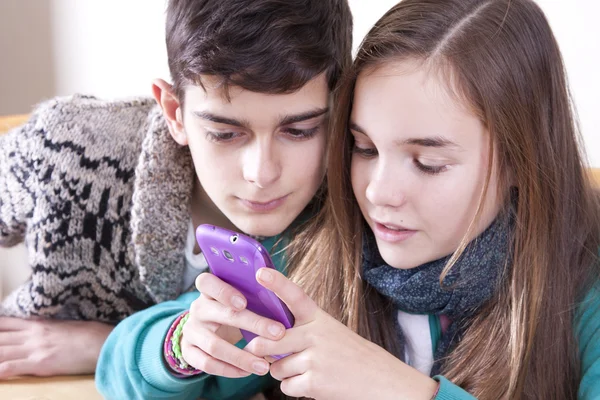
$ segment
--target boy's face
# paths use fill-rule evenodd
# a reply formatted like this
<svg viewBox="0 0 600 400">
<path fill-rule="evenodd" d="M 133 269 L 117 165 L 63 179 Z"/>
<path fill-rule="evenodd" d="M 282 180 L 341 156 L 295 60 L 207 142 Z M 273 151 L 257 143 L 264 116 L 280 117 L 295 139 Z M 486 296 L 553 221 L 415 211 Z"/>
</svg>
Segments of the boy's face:
<svg viewBox="0 0 600 400">
<path fill-rule="evenodd" d="M 294 93 L 274 95 L 252 92 L 236 87 L 229 87 L 229 101 L 213 77 L 201 76 L 204 87 L 192 86 L 185 89 L 184 107 L 177 112 L 182 125 L 183 144 L 189 145 L 197 176 L 203 190 L 220 212 L 240 230 L 251 235 L 272 236 L 280 233 L 286 229 L 312 199 L 321 183 L 324 175 L 324 157 L 327 128 L 329 91 L 325 76 L 321 74 Z"/>
</svg>

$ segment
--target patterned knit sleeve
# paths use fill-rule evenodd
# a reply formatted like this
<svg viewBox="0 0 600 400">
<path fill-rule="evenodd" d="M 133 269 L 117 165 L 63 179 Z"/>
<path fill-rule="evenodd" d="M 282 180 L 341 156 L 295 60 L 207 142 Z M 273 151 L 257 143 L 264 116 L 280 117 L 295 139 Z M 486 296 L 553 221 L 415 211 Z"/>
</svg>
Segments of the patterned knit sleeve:
<svg viewBox="0 0 600 400">
<path fill-rule="evenodd" d="M 28 122 L 4 135 L 0 135 L 0 247 L 10 247 L 23 241 L 28 220 L 32 215 L 34 209 L 35 199 L 34 189 L 38 178 L 34 172 L 37 162 L 30 152 L 33 133 L 35 129 L 36 118 L 34 115 Z"/>
</svg>

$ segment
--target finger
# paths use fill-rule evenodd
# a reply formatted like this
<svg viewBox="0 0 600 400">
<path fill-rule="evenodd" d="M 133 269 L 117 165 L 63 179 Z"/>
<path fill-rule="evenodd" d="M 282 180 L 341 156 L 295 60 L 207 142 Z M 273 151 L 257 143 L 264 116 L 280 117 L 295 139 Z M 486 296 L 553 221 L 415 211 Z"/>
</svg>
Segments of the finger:
<svg viewBox="0 0 600 400">
<path fill-rule="evenodd" d="M 211 297 L 220 303 L 226 306 L 231 307 L 237 310 L 241 310 L 245 308 L 247 303 L 245 297 L 236 289 L 232 286 L 226 283 L 217 277 L 210 273 L 201 273 L 196 279 L 196 287 L 203 295 Z"/>
<path fill-rule="evenodd" d="M 257 271 L 256 276 L 257 280 L 261 285 L 275 293 L 288 307 L 295 318 L 295 326 L 302 325 L 312 320 L 318 308 L 316 304 L 300 287 L 288 279 L 281 273 L 274 269 L 270 268 L 262 268 Z"/>
<path fill-rule="evenodd" d="M 208 374 L 230 378 L 239 378 L 248 376 L 251 374 L 234 366 L 213 358 L 200 349 L 186 342 L 182 339 L 181 345 L 182 347 L 182 354 L 186 362 L 190 365 Z"/>
<path fill-rule="evenodd" d="M 238 368 L 244 371 L 260 375 L 265 375 L 269 369 L 269 364 L 263 359 L 241 349 L 224 340 L 214 333 L 208 330 L 194 331 L 186 331 L 184 326 L 184 337 L 186 341 L 201 350 L 209 356 L 208 358 L 201 360 L 205 363 L 209 363 L 208 368 L 221 368 L 221 365 L 215 365 L 210 359 L 212 358 Z M 197 368 L 208 372 L 205 365 L 193 365 Z"/>
<path fill-rule="evenodd" d="M 32 321 L 27 320 L 19 318 L 5 317 L 0 317 L 0 331 L 18 331 L 26 329 L 30 325 Z"/>
<path fill-rule="evenodd" d="M 0 346 L 11 345 L 18 345 L 24 343 L 23 338 L 23 336 L 15 333 L 16 332 L 0 332 Z"/>
<path fill-rule="evenodd" d="M 36 367 L 35 362 L 27 359 L 20 359 L 16 360 L 12 360 L 3 362 L 0 362 L 0 379 L 3 379 L 11 377 L 26 375 L 35 375 L 37 371 L 36 372 Z"/>
<path fill-rule="evenodd" d="M 283 336 L 285 332 L 285 327 L 281 323 L 259 315 L 246 309 L 239 311 L 234 310 L 215 302 L 209 307 L 204 308 L 202 313 L 198 317 L 198 319 L 213 323 L 234 327 L 248 331 L 260 336 L 262 336 L 277 340 Z"/>
<path fill-rule="evenodd" d="M 314 384 L 315 386 L 314 380 L 310 379 L 309 374 L 305 373 L 306 374 L 297 375 L 287 379 L 285 379 L 281 382 L 280 389 L 285 395 L 292 397 L 313 397 L 312 395 Z"/>
<path fill-rule="evenodd" d="M 184 326 L 188 326 L 188 329 L 196 329 L 209 328 L 214 332 L 218 330 L 219 324 L 212 322 L 205 317 L 206 310 L 216 307 L 219 303 L 213 299 L 209 297 L 202 294 L 201 296 L 194 300 L 190 306 L 189 314 L 189 318 Z"/>
<path fill-rule="evenodd" d="M 4 362 L 9 361 L 23 359 L 27 358 L 28 355 L 26 346 L 20 346 L 11 345 L 7 346 L 0 346 L 0 362 Z"/>
<path fill-rule="evenodd" d="M 258 357 L 263 358 L 269 356 L 303 352 L 308 347 L 307 336 L 300 327 L 298 328 L 292 328 L 287 330 L 284 337 L 278 340 L 273 340 L 259 336 L 253 339 L 245 348 L 246 351 Z"/>
<path fill-rule="evenodd" d="M 306 360 L 306 355 L 303 353 L 296 353 L 275 362 L 270 366 L 270 374 L 276 379 L 280 381 L 291 378 L 298 375 L 304 374 L 308 370 Z"/>
</svg>

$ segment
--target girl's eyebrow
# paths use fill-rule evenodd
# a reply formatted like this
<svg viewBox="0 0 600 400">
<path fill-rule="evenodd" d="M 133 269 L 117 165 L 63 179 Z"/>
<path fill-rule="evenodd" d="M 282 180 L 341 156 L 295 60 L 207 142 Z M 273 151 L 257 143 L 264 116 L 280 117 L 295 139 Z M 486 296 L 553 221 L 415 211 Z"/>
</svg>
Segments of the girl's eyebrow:
<svg viewBox="0 0 600 400">
<path fill-rule="evenodd" d="M 368 137 L 368 136 L 364 129 L 354 122 L 350 121 L 349 126 L 350 129 L 360 133 Z"/>
<path fill-rule="evenodd" d="M 393 142 L 396 146 L 413 145 L 425 147 L 444 148 L 449 148 L 462 149 L 462 147 L 456 143 L 444 137 L 440 136 L 431 136 L 433 137 L 417 138 L 412 138 L 401 140 L 397 140 Z M 364 129 L 354 122 L 351 121 L 349 124 L 350 129 L 364 135 L 368 138 L 369 136 Z"/>
<path fill-rule="evenodd" d="M 461 149 L 461 146 L 443 137 L 439 136 L 433 136 L 435 137 L 417 138 L 412 138 L 399 141 L 394 141 L 394 144 L 399 145 L 415 145 L 424 147 L 447 148 L 454 148 Z"/>
</svg>

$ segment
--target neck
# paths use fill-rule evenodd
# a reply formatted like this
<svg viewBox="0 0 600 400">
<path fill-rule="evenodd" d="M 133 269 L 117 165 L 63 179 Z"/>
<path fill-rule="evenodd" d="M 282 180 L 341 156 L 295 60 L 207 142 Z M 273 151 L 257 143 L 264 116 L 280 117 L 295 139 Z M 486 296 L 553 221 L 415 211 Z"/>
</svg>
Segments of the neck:
<svg viewBox="0 0 600 400">
<path fill-rule="evenodd" d="M 238 229 L 221 211 L 210 198 L 196 178 L 194 181 L 190 213 L 191 215 L 192 223 L 195 229 L 202 224 L 209 224 L 218 226 L 237 231 Z M 196 242 L 194 253 L 199 253 L 200 251 L 199 247 Z"/>
</svg>

